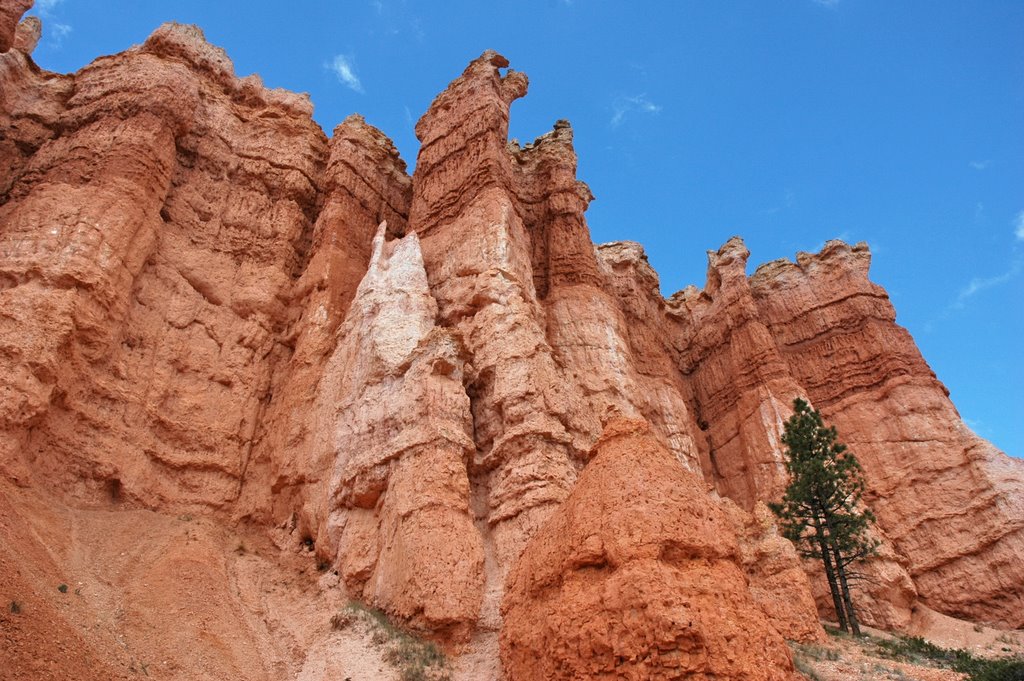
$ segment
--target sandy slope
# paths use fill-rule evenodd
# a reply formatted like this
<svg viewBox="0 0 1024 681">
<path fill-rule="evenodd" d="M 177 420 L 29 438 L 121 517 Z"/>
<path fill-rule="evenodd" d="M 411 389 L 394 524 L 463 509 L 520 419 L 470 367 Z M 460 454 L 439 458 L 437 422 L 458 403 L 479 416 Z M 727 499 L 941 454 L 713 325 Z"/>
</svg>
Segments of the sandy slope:
<svg viewBox="0 0 1024 681">
<path fill-rule="evenodd" d="M 124 508 L 70 509 L 33 491 L 0 484 L 0 667 L 4 679 L 209 679 L 296 680 L 397 678 L 365 635 L 357 630 L 338 632 L 331 629 L 329 619 L 347 599 L 331 573 L 317 573 L 312 553 L 276 546 L 268 539 L 234 533 L 211 520 L 188 516 L 170 517 L 149 511 Z M 282 547 L 290 545 L 282 532 Z"/>
</svg>

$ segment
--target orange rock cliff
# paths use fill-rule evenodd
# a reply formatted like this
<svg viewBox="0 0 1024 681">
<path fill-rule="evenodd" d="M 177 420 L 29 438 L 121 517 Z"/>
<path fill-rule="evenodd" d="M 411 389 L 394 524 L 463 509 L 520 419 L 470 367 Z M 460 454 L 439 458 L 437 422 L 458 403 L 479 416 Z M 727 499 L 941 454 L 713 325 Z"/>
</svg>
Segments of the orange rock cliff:
<svg viewBox="0 0 1024 681">
<path fill-rule="evenodd" d="M 4 588 L 0 665 L 20 678 L 119 678 L 151 649 L 172 660 L 143 669 L 160 679 L 202 668 L 194 678 L 330 678 L 333 640 L 320 631 L 347 597 L 367 602 L 446 646 L 464 679 L 690 678 L 794 679 L 785 639 L 820 638 L 815 602 L 827 606 L 818 578 L 809 579 L 763 506 L 786 484 L 779 437 L 795 396 L 809 398 L 862 461 L 883 547 L 858 598 L 868 623 L 905 628 L 917 606 L 1006 627 L 1024 627 L 1024 466 L 968 430 L 869 271 L 868 247 L 831 241 L 819 252 L 746 270 L 748 252 L 738 237 L 709 253 L 707 282 L 664 299 L 640 245 L 628 241 L 593 246 L 584 218 L 591 191 L 577 179 L 572 129 L 566 121 L 524 148 L 507 139 L 510 102 L 527 94 L 527 79 L 493 51 L 480 56 L 436 98 L 415 128 L 421 147 L 412 178 L 389 138 L 354 114 L 325 137 L 306 98 L 235 76 L 230 60 L 194 27 L 166 24 L 138 46 L 66 76 L 42 71 L 29 56 L 41 33 L 38 19 L 18 21 L 31 2 L 0 0 L 0 580 Z M 76 578 L 82 586 L 70 601 L 53 587 Z"/>
</svg>

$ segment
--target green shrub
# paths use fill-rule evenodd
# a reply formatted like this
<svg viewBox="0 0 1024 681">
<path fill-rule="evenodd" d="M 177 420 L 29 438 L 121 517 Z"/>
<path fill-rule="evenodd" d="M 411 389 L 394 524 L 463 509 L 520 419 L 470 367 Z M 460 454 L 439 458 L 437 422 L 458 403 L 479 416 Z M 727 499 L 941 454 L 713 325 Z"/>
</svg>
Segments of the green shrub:
<svg viewBox="0 0 1024 681">
<path fill-rule="evenodd" d="M 876 652 L 882 657 L 919 664 L 929 663 L 966 674 L 969 681 L 1024 681 L 1024 659 L 1019 657 L 994 659 L 976 657 L 966 650 L 941 648 L 920 637 L 907 637 L 876 641 Z"/>
</svg>

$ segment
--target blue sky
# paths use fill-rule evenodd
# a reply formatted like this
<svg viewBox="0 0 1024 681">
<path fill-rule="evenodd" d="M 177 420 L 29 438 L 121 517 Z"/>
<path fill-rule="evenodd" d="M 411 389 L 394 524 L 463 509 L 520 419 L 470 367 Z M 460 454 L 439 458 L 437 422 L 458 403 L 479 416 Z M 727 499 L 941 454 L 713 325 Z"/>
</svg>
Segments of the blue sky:
<svg viewBox="0 0 1024 681">
<path fill-rule="evenodd" d="M 547 131 L 556 119 L 569 118 L 575 131 L 580 175 L 597 195 L 587 217 L 595 242 L 630 238 L 644 244 L 668 294 L 690 283 L 704 285 L 706 252 L 738 233 L 751 249 L 750 271 L 762 262 L 817 248 L 830 237 L 870 243 L 873 253 L 872 278 L 888 289 L 899 315 L 969 424 L 1010 454 L 1024 455 L 1024 134 L 1024 1 L 790 0 L 628 2 L 621 0 L 516 0 L 509 2 L 362 0 L 347 2 L 44 0 L 34 11 L 44 19 L 44 37 L 34 56 L 41 66 L 56 71 L 74 71 L 92 59 L 139 43 L 164 20 L 196 23 L 233 58 L 238 74 L 260 73 L 267 85 L 312 93 L 317 120 L 328 132 L 349 113 L 359 112 L 393 138 L 411 167 L 417 148 L 412 126 L 436 94 L 485 48 L 497 49 L 531 77 L 530 94 L 513 105 L 512 136 L 526 142 Z"/>
</svg>

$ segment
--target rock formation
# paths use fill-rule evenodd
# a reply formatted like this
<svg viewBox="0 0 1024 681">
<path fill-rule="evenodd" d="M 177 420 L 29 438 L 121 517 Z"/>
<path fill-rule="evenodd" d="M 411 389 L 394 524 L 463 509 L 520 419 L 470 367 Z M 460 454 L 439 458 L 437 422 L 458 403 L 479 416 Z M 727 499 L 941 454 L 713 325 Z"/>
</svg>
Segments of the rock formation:
<svg viewBox="0 0 1024 681">
<path fill-rule="evenodd" d="M 15 42 L 15 36 L 21 16 L 33 5 L 33 0 L 5 0 L 0 6 L 0 53 L 8 51 Z"/>
<path fill-rule="evenodd" d="M 620 419 L 610 422 L 596 446 L 596 452 L 567 500 L 527 545 L 511 575 L 503 609 L 502 658 L 510 678 L 526 681 L 572 679 L 796 679 L 785 643 L 750 594 L 739 561 L 739 547 L 725 514 L 704 491 L 696 474 L 685 471 L 671 455 L 648 434 L 646 421 Z M 813 604 L 808 598 L 804 617 L 814 622 Z"/>
<path fill-rule="evenodd" d="M 612 630 L 587 629 L 593 657 L 580 659 L 571 627 L 574 603 L 593 603 L 597 628 L 645 599 L 683 599 L 701 615 L 692 631 L 660 610 L 648 612 L 643 637 L 622 636 L 624 675 L 696 668 L 728 678 L 785 678 L 790 666 L 778 636 L 812 640 L 821 635 L 812 610 L 812 588 L 763 508 L 785 485 L 779 437 L 795 396 L 806 396 L 832 421 L 863 464 L 885 549 L 871 565 L 876 584 L 861 594 L 867 620 L 883 626 L 905 626 L 917 601 L 944 613 L 1011 626 L 1024 626 L 1024 468 L 969 431 L 895 315 L 884 291 L 869 281 L 867 246 L 829 242 L 820 253 L 766 264 L 747 277 L 747 250 L 738 238 L 709 254 L 708 283 L 665 299 L 638 243 L 591 244 L 584 214 L 592 194 L 577 178 L 572 128 L 564 121 L 525 147 L 507 140 L 510 103 L 527 92 L 527 79 L 497 53 L 485 52 L 437 97 L 415 127 L 421 146 L 413 177 L 386 136 L 353 114 L 327 137 L 312 120 L 309 99 L 235 76 L 230 60 L 195 28 L 167 23 L 142 44 L 67 75 L 47 73 L 31 61 L 39 20 L 18 21 L 28 2 L 0 0 L 0 482 L 75 509 L 199 516 L 226 528 L 244 528 L 315 559 L 348 592 L 460 652 L 463 678 L 498 678 L 499 641 L 518 678 L 612 667 Z M 634 527 L 661 547 L 686 546 L 687 556 L 651 556 L 643 546 L 620 545 L 613 569 L 577 560 L 577 552 Z M 771 669 L 715 652 L 733 635 L 764 643 Z M 625 578 L 640 580 L 635 589 L 597 606 L 597 589 Z M 543 635 L 565 644 L 527 670 L 524 660 Z M 701 603 L 724 603 L 736 622 L 719 621 Z M 543 610 L 552 617 L 543 631 L 529 614 Z M 2 561 L 2 579 L 24 568 Z M 673 589 L 692 584 L 692 598 Z"/>
<path fill-rule="evenodd" d="M 740 565 L 746 574 L 751 597 L 776 630 L 787 640 L 810 641 L 823 637 L 823 633 L 815 618 L 816 606 L 806 574 L 801 567 L 793 544 L 779 535 L 774 516 L 764 503 L 759 502 L 752 513 L 746 513 L 728 499 L 722 499 L 720 507 L 730 522 L 738 544 Z M 863 604 L 859 601 L 857 606 L 863 608 Z"/>
<path fill-rule="evenodd" d="M 865 244 L 853 246 L 830 240 L 818 255 L 798 254 L 797 262 L 777 261 L 760 266 L 749 281 L 759 311 L 796 381 L 857 455 L 869 485 L 868 502 L 879 518 L 879 525 L 906 566 L 923 603 L 948 614 L 1019 627 L 1024 621 L 1024 462 L 1010 458 L 970 431 L 960 418 L 945 389 L 927 365 L 907 331 L 895 324 L 895 312 L 885 291 L 868 280 L 869 253 Z"/>
</svg>

